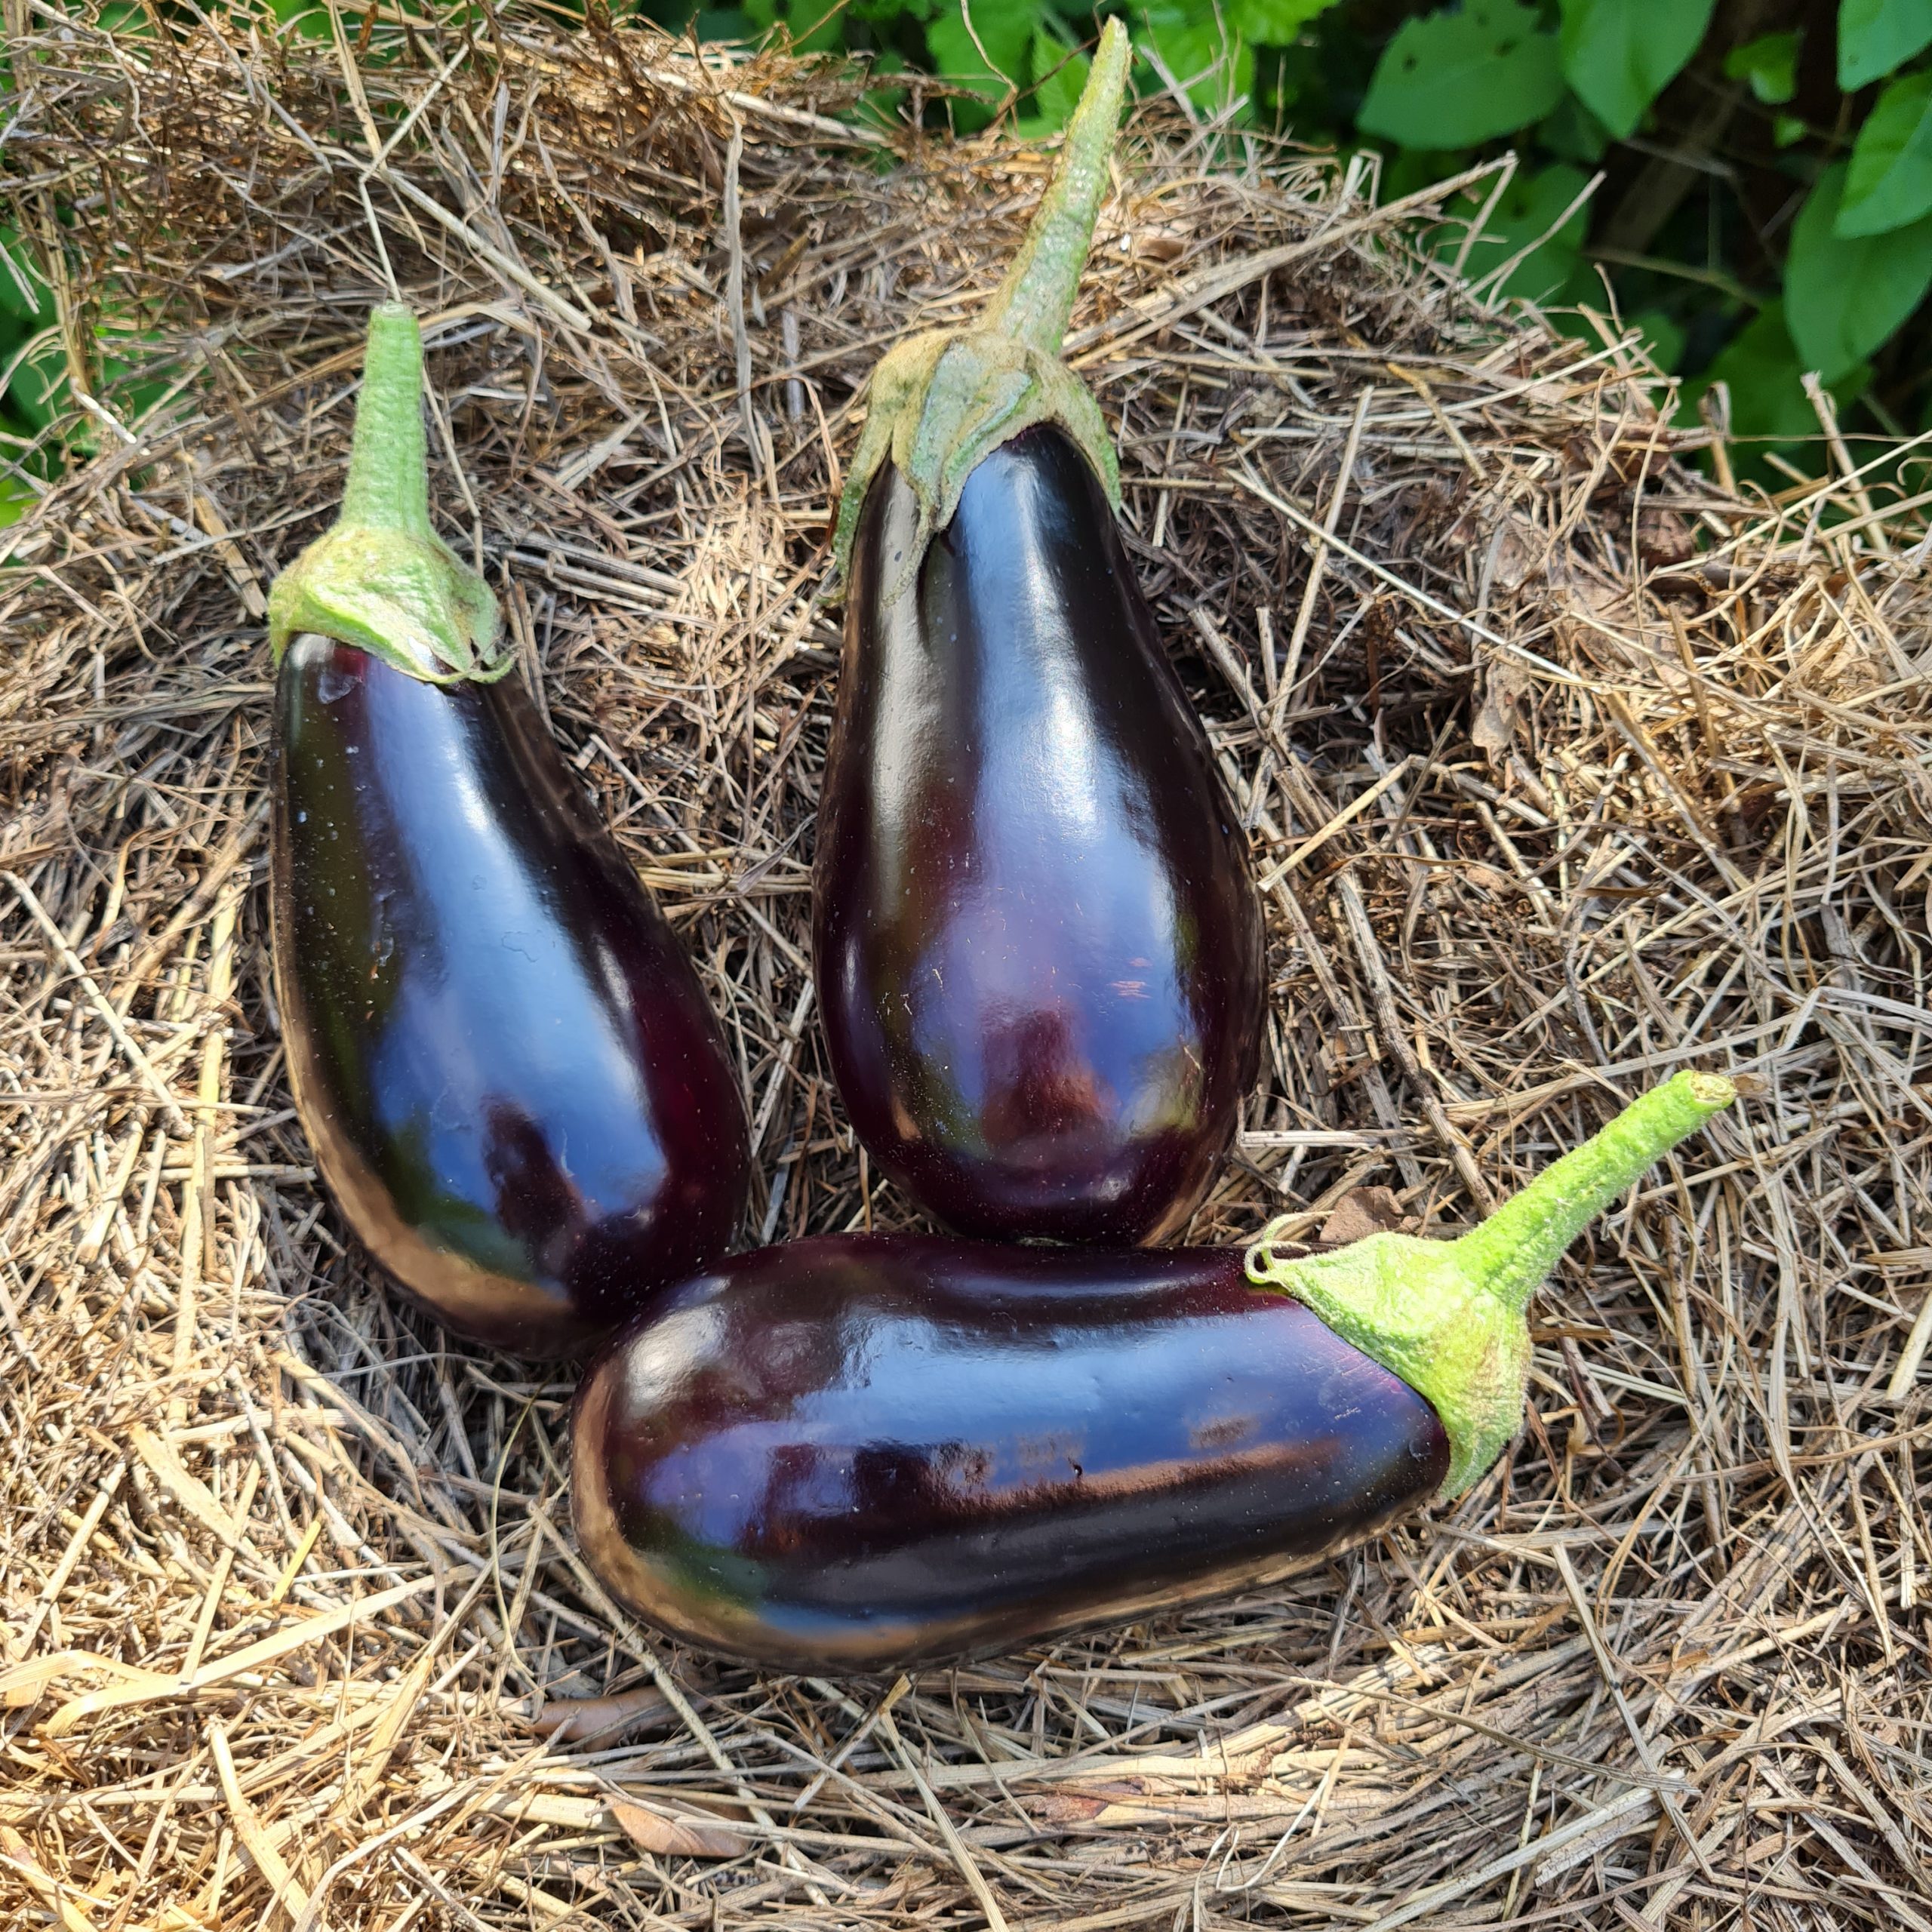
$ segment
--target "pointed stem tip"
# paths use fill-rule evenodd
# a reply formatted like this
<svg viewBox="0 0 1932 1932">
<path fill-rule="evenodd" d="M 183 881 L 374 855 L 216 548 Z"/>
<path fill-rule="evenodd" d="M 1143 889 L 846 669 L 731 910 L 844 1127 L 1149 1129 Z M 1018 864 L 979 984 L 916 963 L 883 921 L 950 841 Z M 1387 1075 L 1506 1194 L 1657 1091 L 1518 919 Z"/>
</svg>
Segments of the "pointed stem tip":
<svg viewBox="0 0 1932 1932">
<path fill-rule="evenodd" d="M 423 409 L 423 347 L 420 328 L 413 311 L 405 304 L 392 302 L 378 305 L 370 315 L 362 384 L 358 401 L 349 470 L 340 514 L 340 522 L 425 537 L 431 536 Z"/>
<path fill-rule="evenodd" d="M 1057 356 L 1068 324 L 1105 186 L 1131 57 L 1129 34 L 1119 19 L 1106 23 L 1086 85 L 1068 125 L 1062 152 L 1044 197 L 1008 272 L 989 307 L 983 324 L 1050 356 Z"/>
<path fill-rule="evenodd" d="M 1669 1150 L 1735 1100 L 1737 1089 L 1722 1075 L 1684 1072 L 1639 1097 L 1589 1140 L 1552 1164 L 1478 1226 L 1453 1244 L 1455 1254 L 1470 1277 L 1510 1309 L 1521 1309 L 1583 1228 Z"/>
</svg>

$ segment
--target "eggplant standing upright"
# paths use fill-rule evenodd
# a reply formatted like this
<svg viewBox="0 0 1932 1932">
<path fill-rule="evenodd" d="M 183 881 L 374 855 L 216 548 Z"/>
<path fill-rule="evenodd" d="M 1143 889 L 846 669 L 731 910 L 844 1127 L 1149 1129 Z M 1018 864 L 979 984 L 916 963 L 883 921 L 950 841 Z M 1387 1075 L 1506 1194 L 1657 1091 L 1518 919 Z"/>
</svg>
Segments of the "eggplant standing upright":
<svg viewBox="0 0 1932 1932">
<path fill-rule="evenodd" d="M 1140 1244 L 1177 1232 L 1207 1190 L 1256 1069 L 1263 996 L 1261 919 L 1243 838 L 1196 720 L 1166 659 L 1119 536 L 1114 455 L 1095 403 L 1057 356 L 1105 180 L 1129 50 L 1116 22 L 1106 29 L 1052 186 L 1010 275 L 979 326 L 918 337 L 891 352 L 873 376 L 868 423 L 840 512 L 848 609 L 838 712 L 820 811 L 814 886 L 814 969 L 832 1067 L 853 1124 L 883 1168 L 943 1221 L 976 1235 Z"/>
<path fill-rule="evenodd" d="M 399 1285 L 461 1334 L 529 1355 L 577 1355 L 645 1304 L 651 1291 L 721 1254 L 734 1233 L 749 1178 L 746 1124 L 736 1078 L 696 974 L 659 909 L 591 811 L 500 648 L 491 593 L 437 538 L 429 523 L 420 413 L 420 337 L 409 310 L 390 304 L 375 311 L 341 521 L 276 582 L 270 640 L 278 657 L 272 876 L 275 973 L 292 1086 L 318 1168 L 352 1229 Z"/>
</svg>

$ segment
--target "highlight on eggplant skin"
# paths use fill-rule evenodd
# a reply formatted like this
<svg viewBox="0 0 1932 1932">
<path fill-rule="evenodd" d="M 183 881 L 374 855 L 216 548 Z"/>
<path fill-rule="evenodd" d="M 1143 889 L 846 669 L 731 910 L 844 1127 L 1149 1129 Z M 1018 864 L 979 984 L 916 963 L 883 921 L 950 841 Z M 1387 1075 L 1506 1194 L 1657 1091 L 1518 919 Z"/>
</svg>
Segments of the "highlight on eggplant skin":
<svg viewBox="0 0 1932 1932">
<path fill-rule="evenodd" d="M 271 897 L 275 986 L 296 1106 L 321 1175 L 353 1231 L 404 1291 L 463 1336 L 533 1357 L 580 1354 L 647 1304 L 651 1293 L 721 1253 L 734 1232 L 749 1178 L 746 1118 L 734 1069 L 694 971 L 659 909 L 589 806 L 510 665 L 491 589 L 437 534 L 430 518 L 423 419 L 421 334 L 406 305 L 386 303 L 372 311 L 347 481 L 337 521 L 278 577 L 269 598 L 269 645 L 276 661 Z"/>
<path fill-rule="evenodd" d="M 765 1665 L 817 1672 L 888 1671 L 918 1660 L 992 1651 L 1269 1580 L 1367 1534 L 1439 1487 L 1448 1464 L 1447 1438 L 1428 1403 L 1287 1297 L 1249 1284 L 1235 1251 L 1047 1251 L 918 1236 L 818 1236 L 730 1258 L 677 1290 L 586 1372 L 574 1412 L 572 1491 L 579 1544 L 601 1581 L 632 1611 L 681 1640 Z"/>
<path fill-rule="evenodd" d="M 518 680 L 431 685 L 346 645 L 303 636 L 285 653 L 278 676 L 272 865 L 275 971 L 292 1082 L 318 1168 L 351 1227 L 394 1281 L 454 1330 L 473 1340 L 533 1357 L 580 1354 L 643 1306 L 651 1288 L 680 1278 L 729 1245 L 749 1181 L 744 1110 L 703 992 L 674 934 L 582 797 Z"/>
<path fill-rule="evenodd" d="M 977 322 L 897 344 L 872 377 L 866 425 L 841 503 L 838 549 L 847 579 L 844 641 L 814 877 L 814 971 L 832 1072 L 854 1127 L 875 1159 L 921 1207 L 967 1235 L 1141 1244 L 1178 1235 L 1204 1196 L 1232 1140 L 1259 1060 L 1264 987 L 1263 921 L 1242 829 L 1148 610 L 1118 528 L 1115 461 L 1098 408 L 1058 355 L 1107 173 L 1130 51 L 1119 21 L 1108 23 L 1051 184 L 1006 281 Z"/>
<path fill-rule="evenodd" d="M 814 961 L 830 1064 L 852 1124 L 882 1168 L 937 1217 L 965 1235 L 1140 1244 L 1178 1233 L 1211 1184 L 1257 1069 L 1263 1010 L 1264 942 L 1243 835 L 1140 592 L 1104 495 L 1081 455 L 1055 426 L 1039 425 L 982 459 L 906 596 L 887 605 L 882 595 L 915 522 L 912 494 L 894 467 L 876 477 L 854 544 L 834 743 L 820 813 L 814 904 Z"/>
</svg>

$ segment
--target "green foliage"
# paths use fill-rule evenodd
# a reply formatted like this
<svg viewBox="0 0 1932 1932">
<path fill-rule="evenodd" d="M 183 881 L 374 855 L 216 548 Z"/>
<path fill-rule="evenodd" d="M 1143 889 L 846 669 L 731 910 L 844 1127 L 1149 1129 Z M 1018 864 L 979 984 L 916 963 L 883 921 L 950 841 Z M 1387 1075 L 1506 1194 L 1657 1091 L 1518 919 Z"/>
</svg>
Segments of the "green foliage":
<svg viewBox="0 0 1932 1932">
<path fill-rule="evenodd" d="M 1882 235 L 1844 238 L 1836 231 L 1848 170 L 1839 163 L 1823 173 L 1794 224 L 1785 278 L 1785 309 L 1791 336 L 1804 361 L 1828 382 L 1836 381 L 1886 341 L 1919 304 L 1932 285 L 1932 217 Z"/>
<path fill-rule="evenodd" d="M 1880 235 L 1908 225 L 1932 210 L 1932 71 L 1905 75 L 1886 86 L 1860 132 L 1852 153 L 1835 232 L 1843 238 Z"/>
<path fill-rule="evenodd" d="M 1039 13 L 1032 0 L 973 0 L 969 21 L 961 0 L 952 1 L 927 24 L 927 40 L 940 72 L 997 102 L 1011 88 L 1023 88 L 1030 79 L 1029 62 Z"/>
<path fill-rule="evenodd" d="M 1032 47 L 1032 69 L 1038 78 L 1032 98 L 1032 112 L 1023 121 L 1023 131 L 1035 139 L 1064 125 L 1073 111 L 1091 67 L 1091 58 L 1085 52 L 1076 51 L 1056 24 L 1047 23 L 1037 29 Z"/>
<path fill-rule="evenodd" d="M 19 447 L 48 427 L 54 417 L 53 401 L 64 379 L 63 358 L 51 328 L 55 318 L 53 300 L 25 244 L 16 231 L 0 225 L 0 526 L 14 521 L 31 503 L 29 488 L 5 466 L 17 461 Z"/>
<path fill-rule="evenodd" d="M 1464 274 L 1484 293 L 1545 303 L 1579 299 L 1588 293 L 1590 278 L 1580 256 L 1589 216 L 1583 198 L 1589 178 L 1575 166 L 1560 162 L 1535 172 L 1519 171 L 1506 187 L 1473 241 L 1464 247 L 1469 224 L 1479 215 L 1491 184 L 1483 183 L 1480 195 L 1461 198 L 1449 211 L 1453 220 L 1435 247 L 1439 257 L 1453 261 L 1461 254 Z"/>
<path fill-rule="evenodd" d="M 1337 3 L 1339 0 L 1238 0 L 1225 11 L 1236 30 L 1252 45 L 1284 46 L 1292 44 L 1303 28 Z"/>
<path fill-rule="evenodd" d="M 1838 14 L 1838 80 L 1841 86 L 1847 94 L 1891 72 L 1932 44 L 1932 7 L 1924 0 L 1841 0 Z"/>
<path fill-rule="evenodd" d="M 1057 0 L 740 0 L 755 26 L 783 23 L 802 44 L 869 52 L 882 75 L 921 66 L 964 91 L 930 105 L 931 118 L 972 131 L 1002 114 L 1028 137 L 1051 134 L 1077 99 L 1097 17 L 1117 11 L 1134 28 L 1142 90 L 1178 89 L 1204 115 L 1247 107 L 1257 121 L 1309 144 L 1381 149 L 1383 192 L 1392 198 L 1513 147 L 1520 165 L 1491 205 L 1489 182 L 1454 203 L 1426 245 L 1488 297 L 1534 302 L 1587 341 L 1598 339 L 1578 306 L 1628 318 L 1659 368 L 1681 374 L 1687 396 L 1723 381 L 1737 435 L 1801 454 L 1818 428 L 1802 377 L 1815 368 L 1847 410 L 1866 397 L 1870 427 L 1932 418 L 1932 0 L 1777 0 L 1775 6 L 1720 9 L 1713 0 L 1101 0 L 1094 12 Z M 1877 94 L 1835 97 L 1806 50 L 1835 47 L 1842 85 Z M 643 0 L 676 26 L 691 0 Z M 295 18 L 320 0 L 268 0 Z M 1777 477 L 1744 451 L 1734 458 L 1745 472 Z M 1669 181 L 1668 162 L 1681 155 L 1686 180 Z"/>
<path fill-rule="evenodd" d="M 1228 15 L 1186 0 L 1155 0 L 1155 4 L 1141 8 L 1134 20 L 1137 40 L 1151 48 L 1170 76 L 1183 87 L 1195 106 L 1213 112 L 1251 91 L 1254 54 Z"/>
<path fill-rule="evenodd" d="M 1795 31 L 1767 34 L 1734 48 L 1725 57 L 1723 72 L 1727 78 L 1747 82 L 1758 101 L 1769 105 L 1782 105 L 1792 100 L 1797 89 L 1797 63 L 1802 35 Z"/>
<path fill-rule="evenodd" d="M 1556 106 L 1564 91 L 1555 37 L 1541 30 L 1538 12 L 1517 0 L 1463 0 L 1463 5 L 1404 22 L 1383 53 L 1356 120 L 1360 131 L 1422 150 L 1444 150 L 1474 146 L 1516 131 L 1544 117 Z"/>
<path fill-rule="evenodd" d="M 1134 29 L 1141 90 L 1180 89 L 1199 114 L 1243 115 L 1309 145 L 1381 149 L 1383 193 L 1395 196 L 1513 148 L 1519 165 L 1492 206 L 1490 180 L 1454 202 L 1425 244 L 1487 296 L 1534 302 L 1594 343 L 1594 328 L 1575 306 L 1625 316 L 1661 368 L 1681 374 L 1687 408 L 1721 381 L 1735 436 L 1814 463 L 1818 424 L 1802 378 L 1817 370 L 1860 435 L 1932 419 L 1932 0 L 1787 0 L 1723 9 L 1706 0 L 631 0 L 666 26 L 726 38 L 782 33 L 803 50 L 860 54 L 875 78 L 860 111 L 895 119 L 907 111 L 906 74 L 922 70 L 950 84 L 924 97 L 929 125 L 971 134 L 999 120 L 1032 139 L 1052 135 L 1073 109 L 1100 18 L 1119 13 Z M 19 237 L 0 231 L 0 527 L 32 495 L 20 455 L 52 423 L 87 448 L 100 431 L 72 407 L 51 298 Z M 157 395 L 112 318 L 98 318 L 97 386 L 107 406 L 131 423 Z M 325 41 L 334 33 L 326 0 L 226 0 L 270 34 Z M 110 8 L 117 32 L 151 38 L 174 0 L 72 0 Z M 1780 481 L 1746 447 L 1733 454 L 1741 473 Z M 36 477 L 56 460 L 45 448 L 32 460 Z M 460 14 L 477 0 L 433 0 Z M 370 59 L 394 57 L 382 33 Z"/>
<path fill-rule="evenodd" d="M 1719 382 L 1724 385 L 1729 398 L 1730 432 L 1751 450 L 1793 455 L 1820 435 L 1818 414 L 1804 386 L 1805 365 L 1792 340 L 1781 301 L 1769 301 L 1725 346 L 1700 380 L 1687 386 L 1679 420 L 1694 423 L 1703 398 Z M 1827 386 L 1841 411 L 1854 402 L 1870 377 L 1870 365 L 1859 362 Z M 1746 474 L 1768 477 L 1774 473 L 1748 454 L 1740 466 Z"/>
<path fill-rule="evenodd" d="M 1623 139 L 1635 132 L 1654 100 L 1688 62 L 1708 28 L 1715 0 L 1561 0 L 1561 72 L 1571 87 L 1614 134 Z"/>
</svg>

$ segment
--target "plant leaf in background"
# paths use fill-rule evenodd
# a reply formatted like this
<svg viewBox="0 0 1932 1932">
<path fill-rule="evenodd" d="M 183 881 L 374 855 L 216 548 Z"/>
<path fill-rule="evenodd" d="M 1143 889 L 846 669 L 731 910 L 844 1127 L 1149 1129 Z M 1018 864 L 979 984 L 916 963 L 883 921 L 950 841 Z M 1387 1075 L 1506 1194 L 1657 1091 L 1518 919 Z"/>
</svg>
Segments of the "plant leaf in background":
<svg viewBox="0 0 1932 1932">
<path fill-rule="evenodd" d="M 950 4 L 937 14 L 927 26 L 927 38 L 936 73 L 983 96 L 989 104 L 984 112 L 975 112 L 969 103 L 955 102 L 956 124 L 969 132 L 984 125 L 1011 86 L 1024 89 L 1029 78 L 1026 63 L 1041 11 L 1037 0 L 971 0 L 971 25 L 969 31 L 961 0 L 950 0 Z"/>
<path fill-rule="evenodd" d="M 1021 118 L 1018 129 L 1024 137 L 1034 140 L 1066 126 L 1088 78 L 1092 62 L 1086 53 L 1075 51 L 1061 35 L 1056 25 L 1043 23 L 1035 32 L 1032 48 L 1032 72 L 1036 78 L 1031 114 Z"/>
<path fill-rule="evenodd" d="M 34 329 L 44 326 L 53 320 L 54 312 L 51 295 L 20 237 L 12 228 L 0 224 L 0 315 Z"/>
<path fill-rule="evenodd" d="M 1667 372 L 1675 370 L 1681 361 L 1687 342 L 1687 332 L 1676 320 L 1660 309 L 1646 309 L 1626 318 L 1627 326 L 1638 331 L 1651 360 L 1659 370 Z"/>
<path fill-rule="evenodd" d="M 1235 0 L 1226 10 L 1235 29 L 1252 45 L 1278 46 L 1291 45 L 1303 26 L 1339 3 L 1339 0 Z"/>
<path fill-rule="evenodd" d="M 1908 225 L 1932 211 L 1932 72 L 1912 74 L 1891 82 L 1884 89 L 1861 129 L 1850 160 L 1844 192 L 1835 228 L 1838 237 L 1849 238 L 1883 233 Z"/>
<path fill-rule="evenodd" d="M 1546 304 L 1580 298 L 1588 293 L 1580 253 L 1588 224 L 1588 204 L 1577 202 L 1589 178 L 1576 167 L 1559 163 L 1536 171 L 1519 171 L 1509 181 L 1464 258 L 1464 274 L 1491 300 L 1499 296 Z M 1461 248 L 1464 229 L 1454 220 L 1434 248 L 1438 257 L 1453 262 Z M 1449 212 L 1471 220 L 1479 214 L 1491 184 L 1483 181 L 1476 195 L 1460 197 Z M 1529 251 L 1495 288 L 1485 280 L 1527 248 Z"/>
<path fill-rule="evenodd" d="M 1932 6 L 1925 0 L 1841 0 L 1838 17 L 1838 77 L 1841 87 L 1848 93 L 1885 75 L 1932 42 Z"/>
<path fill-rule="evenodd" d="M 1790 448 L 1816 438 L 1820 430 L 1817 413 L 1803 387 L 1804 365 L 1792 340 L 1782 303 L 1768 302 L 1721 352 L 1700 380 L 1687 386 L 1678 420 L 1688 426 L 1697 423 L 1699 401 L 1716 382 L 1725 383 L 1729 394 L 1730 427 L 1734 436 L 1747 443 Z M 1847 370 L 1831 387 L 1841 408 L 1853 401 L 1869 375 L 1869 366 L 1860 363 Z M 1739 464 L 1741 472 L 1763 472 L 1764 465 L 1746 460 Z"/>
<path fill-rule="evenodd" d="M 1755 98 L 1763 104 L 1781 106 L 1792 100 L 1796 91 L 1798 59 L 1801 36 L 1796 31 L 1767 34 L 1732 50 L 1725 58 L 1723 71 L 1727 78 L 1748 82 Z"/>
<path fill-rule="evenodd" d="M 1842 162 L 1823 173 L 1794 223 L 1786 270 L 1784 315 L 1804 367 L 1816 370 L 1826 383 L 1835 382 L 1886 341 L 1917 306 L 1932 285 L 1932 217 L 1879 236 L 1844 239 L 1835 232 L 1848 173 Z"/>
<path fill-rule="evenodd" d="M 1561 70 L 1570 85 L 1615 136 L 1625 139 L 1635 132 L 1650 104 L 1690 60 L 1709 25 L 1715 0 L 1560 0 Z"/>
<path fill-rule="evenodd" d="M 1465 0 L 1465 5 L 1405 21 L 1383 52 L 1357 119 L 1361 131 L 1423 150 L 1455 149 L 1497 138 L 1542 118 L 1555 107 L 1563 92 L 1555 37 L 1541 30 L 1537 12 L 1516 0 Z"/>
<path fill-rule="evenodd" d="M 37 494 L 30 485 L 16 476 L 0 472 L 0 529 L 9 528 L 28 513 L 38 500 Z M 4 552 L 0 552 L 0 565 L 8 561 Z"/>
<path fill-rule="evenodd" d="M 1138 39 L 1143 35 L 1168 72 L 1197 109 L 1212 113 L 1252 93 L 1253 51 L 1228 15 L 1194 0 L 1161 0 L 1140 13 Z"/>
</svg>

